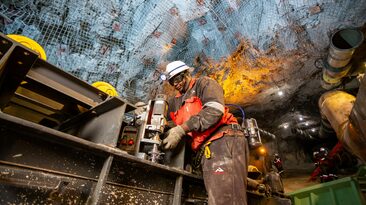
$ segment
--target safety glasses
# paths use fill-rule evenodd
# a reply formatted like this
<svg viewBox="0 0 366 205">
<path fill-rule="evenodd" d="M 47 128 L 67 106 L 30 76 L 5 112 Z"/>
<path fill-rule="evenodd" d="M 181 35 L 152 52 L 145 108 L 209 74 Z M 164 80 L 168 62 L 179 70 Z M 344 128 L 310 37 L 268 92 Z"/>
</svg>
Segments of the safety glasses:
<svg viewBox="0 0 366 205">
<path fill-rule="evenodd" d="M 173 86 L 176 84 L 177 84 L 183 80 L 184 78 L 185 73 L 183 72 L 175 76 L 170 79 L 169 80 L 169 84 Z"/>
</svg>

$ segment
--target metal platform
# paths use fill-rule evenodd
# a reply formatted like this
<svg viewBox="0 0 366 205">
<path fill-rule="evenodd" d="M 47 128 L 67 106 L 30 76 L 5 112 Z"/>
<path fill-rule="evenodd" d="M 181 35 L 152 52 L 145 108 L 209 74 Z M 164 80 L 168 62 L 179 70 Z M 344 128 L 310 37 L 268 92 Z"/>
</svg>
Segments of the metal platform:
<svg viewBox="0 0 366 205">
<path fill-rule="evenodd" d="M 139 158 L 118 148 L 118 141 L 125 125 L 124 118 L 136 108 L 124 99 L 117 97 L 112 97 L 41 59 L 31 50 L 0 33 L 0 204 L 139 204 L 171 204 L 175 205 L 186 204 L 207 204 L 207 194 L 201 177 L 184 170 L 184 146 L 180 146 L 179 151 L 170 155 L 170 161 L 164 165 Z M 252 193 L 248 192 L 248 204 L 288 204 L 285 199 L 269 198 L 261 194 Z"/>
<path fill-rule="evenodd" d="M 122 98 L 111 97 L 97 89 L 65 72 L 49 63 L 38 58 L 37 54 L 0 33 L 0 187 L 0 204 L 12 203 L 17 204 L 147 204 L 176 204 L 187 203 L 204 204 L 206 200 L 206 195 L 201 178 L 186 171 L 137 158 L 116 147 L 118 138 L 123 127 L 123 116 L 136 108 Z"/>
</svg>

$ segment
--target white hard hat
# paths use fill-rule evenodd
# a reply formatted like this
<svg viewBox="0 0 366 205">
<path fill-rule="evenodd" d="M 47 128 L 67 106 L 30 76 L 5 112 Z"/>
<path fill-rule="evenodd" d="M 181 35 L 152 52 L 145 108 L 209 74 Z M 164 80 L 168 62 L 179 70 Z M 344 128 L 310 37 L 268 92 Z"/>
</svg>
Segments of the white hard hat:
<svg viewBox="0 0 366 205">
<path fill-rule="evenodd" d="M 184 62 L 180 61 L 174 61 L 170 63 L 166 66 L 166 76 L 167 80 L 171 79 L 174 76 L 184 71 L 189 69 L 190 67 L 187 66 Z"/>
</svg>

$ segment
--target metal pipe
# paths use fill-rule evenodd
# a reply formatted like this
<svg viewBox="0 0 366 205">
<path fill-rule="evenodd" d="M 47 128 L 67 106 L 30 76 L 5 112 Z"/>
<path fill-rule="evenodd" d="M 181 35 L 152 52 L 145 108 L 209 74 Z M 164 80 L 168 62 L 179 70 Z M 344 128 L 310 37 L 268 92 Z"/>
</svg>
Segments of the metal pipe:
<svg viewBox="0 0 366 205">
<path fill-rule="evenodd" d="M 343 29 L 334 33 L 331 38 L 329 53 L 328 55 L 327 62 L 331 67 L 336 68 L 340 68 L 344 67 L 349 63 L 356 48 L 360 46 L 364 39 L 363 34 L 361 31 L 354 29 Z"/>
<path fill-rule="evenodd" d="M 329 90 L 340 85 L 342 81 L 342 78 L 346 76 L 350 70 L 352 66 L 352 64 L 347 64 L 346 66 L 339 68 L 335 68 L 331 66 L 327 63 L 325 63 L 324 66 L 322 73 L 322 81 L 321 86 L 325 89 Z"/>
<path fill-rule="evenodd" d="M 347 126 L 343 140 L 347 146 L 353 148 L 353 153 L 365 162 L 366 160 L 366 151 L 365 147 L 366 143 L 366 77 L 363 77 L 357 96 L 354 106 L 351 112 L 349 122 Z"/>
<path fill-rule="evenodd" d="M 319 102 L 319 106 L 322 117 L 328 120 L 331 126 L 335 131 L 338 138 L 339 138 L 343 135 L 345 127 L 349 119 L 348 119 L 352 109 L 354 102 L 356 98 L 354 96 L 342 91 L 330 91 L 325 93 L 320 97 Z"/>
<path fill-rule="evenodd" d="M 350 62 L 353 54 L 357 47 L 359 47 L 363 41 L 364 37 L 362 32 L 358 30 L 352 29 L 343 29 L 334 33 L 331 38 L 329 51 L 328 55 L 327 60 L 324 64 L 323 68 L 321 86 L 325 89 L 329 90 L 340 85 L 342 81 L 342 78 L 346 76 L 353 66 Z"/>
<path fill-rule="evenodd" d="M 366 78 L 363 78 L 357 97 L 357 98 L 345 92 L 341 91 L 332 91 L 325 93 L 320 97 L 319 102 L 319 107 L 322 117 L 328 120 L 331 126 L 335 131 L 338 139 L 344 146 L 347 149 L 358 157 L 364 162 L 366 162 L 366 149 L 364 149 L 366 142 Z"/>
</svg>

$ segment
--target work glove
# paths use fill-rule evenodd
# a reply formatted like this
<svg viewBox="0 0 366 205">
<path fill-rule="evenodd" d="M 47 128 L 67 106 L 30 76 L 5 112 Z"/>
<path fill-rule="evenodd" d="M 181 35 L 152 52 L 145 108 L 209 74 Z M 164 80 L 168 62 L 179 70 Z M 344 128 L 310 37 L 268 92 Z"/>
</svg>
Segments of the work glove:
<svg viewBox="0 0 366 205">
<path fill-rule="evenodd" d="M 140 115 L 144 112 L 146 111 L 146 104 L 143 102 L 138 102 L 134 104 L 136 105 L 135 106 L 138 108 L 134 110 L 134 112 L 136 115 Z"/>
<path fill-rule="evenodd" d="M 268 190 L 267 189 L 266 185 L 262 184 L 259 184 L 257 187 L 259 193 L 264 193 Z"/>
<path fill-rule="evenodd" d="M 180 126 L 175 126 L 177 127 L 172 128 L 167 132 L 167 136 L 163 141 L 163 148 L 166 150 L 170 149 L 174 149 L 178 144 L 179 142 L 186 133 L 185 133 L 184 129 Z"/>
</svg>

